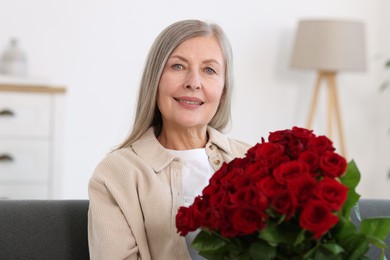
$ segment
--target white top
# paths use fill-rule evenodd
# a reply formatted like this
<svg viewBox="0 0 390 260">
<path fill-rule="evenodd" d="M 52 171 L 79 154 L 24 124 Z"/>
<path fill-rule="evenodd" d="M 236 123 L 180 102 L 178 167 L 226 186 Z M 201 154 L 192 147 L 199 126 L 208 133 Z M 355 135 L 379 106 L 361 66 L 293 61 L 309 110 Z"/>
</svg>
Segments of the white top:
<svg viewBox="0 0 390 260">
<path fill-rule="evenodd" d="M 184 204 L 187 207 L 193 203 L 195 197 L 202 194 L 202 190 L 207 186 L 211 177 L 215 171 L 212 167 L 211 163 L 209 162 L 208 157 L 204 148 L 198 148 L 200 149 L 184 150 L 172 150 L 166 149 L 174 156 L 180 158 L 183 164 L 182 178 L 183 182 Z M 196 235 L 198 234 L 199 230 L 192 232 L 188 233 L 185 238 L 190 255 L 193 260 L 201 260 L 205 258 L 199 256 L 197 251 L 192 248 L 191 244 Z"/>
</svg>

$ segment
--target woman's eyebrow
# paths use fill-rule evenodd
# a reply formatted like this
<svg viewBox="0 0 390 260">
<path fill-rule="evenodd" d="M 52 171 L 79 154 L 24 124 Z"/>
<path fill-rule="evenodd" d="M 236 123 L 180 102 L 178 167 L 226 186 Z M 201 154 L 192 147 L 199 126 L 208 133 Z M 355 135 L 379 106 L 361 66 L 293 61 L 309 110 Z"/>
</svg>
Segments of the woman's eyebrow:
<svg viewBox="0 0 390 260">
<path fill-rule="evenodd" d="M 220 66 L 221 66 L 221 64 L 218 60 L 211 58 L 212 59 L 207 59 L 201 62 L 205 64 L 210 63 L 214 63 Z M 184 57 L 180 55 L 175 54 L 175 55 L 170 56 L 169 59 L 176 58 L 184 61 L 185 62 L 189 62 L 187 61 L 189 60 Z"/>
<path fill-rule="evenodd" d="M 182 60 L 186 62 L 188 62 L 188 60 L 182 56 L 175 54 L 177 55 L 173 55 L 169 57 L 169 59 L 176 58 Z"/>
<path fill-rule="evenodd" d="M 219 61 L 218 63 L 218 60 L 214 59 L 206 59 L 208 60 L 204 60 L 203 63 L 216 63 L 217 65 L 221 65 Z"/>
</svg>

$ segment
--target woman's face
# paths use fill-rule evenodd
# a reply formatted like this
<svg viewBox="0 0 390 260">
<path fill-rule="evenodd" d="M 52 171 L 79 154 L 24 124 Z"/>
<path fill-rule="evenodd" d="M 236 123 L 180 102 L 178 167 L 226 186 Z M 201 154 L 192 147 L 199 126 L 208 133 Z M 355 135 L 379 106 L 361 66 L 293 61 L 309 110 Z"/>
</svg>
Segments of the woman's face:
<svg viewBox="0 0 390 260">
<path fill-rule="evenodd" d="M 224 88 L 225 72 L 225 63 L 222 50 L 216 38 L 212 36 L 201 36 L 186 40 L 175 49 L 169 58 L 164 69 L 159 83 L 157 103 L 162 115 L 163 127 L 194 128 L 204 127 L 209 123 L 215 114 L 219 105 Z"/>
</svg>

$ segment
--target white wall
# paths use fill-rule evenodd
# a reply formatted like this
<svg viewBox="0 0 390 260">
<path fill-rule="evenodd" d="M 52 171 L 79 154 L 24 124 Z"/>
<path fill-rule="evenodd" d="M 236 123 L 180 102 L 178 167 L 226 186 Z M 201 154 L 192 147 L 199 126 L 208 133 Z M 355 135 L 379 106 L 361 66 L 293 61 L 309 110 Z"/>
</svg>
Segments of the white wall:
<svg viewBox="0 0 390 260">
<path fill-rule="evenodd" d="M 222 0 L 208 1 L 145 0 L 141 1 L 119 0 L 0 0 L 0 48 L 4 48 L 12 35 L 20 38 L 22 46 L 28 54 L 30 76 L 48 76 L 53 83 L 66 84 L 68 90 L 65 101 L 64 149 L 62 186 L 59 191 L 59 198 L 87 198 L 87 182 L 97 163 L 117 144 L 125 137 L 131 124 L 140 74 L 149 47 L 156 36 L 163 28 L 177 20 L 193 18 L 216 22 L 225 29 L 233 45 L 235 60 L 235 88 L 233 104 L 233 126 L 229 135 L 254 144 L 271 131 L 287 128 L 297 125 L 304 126 L 315 77 L 315 72 L 292 70 L 288 67 L 293 38 L 298 20 L 302 18 L 345 18 L 364 21 L 366 26 L 368 53 L 368 71 L 364 73 L 346 73 L 339 76 L 340 95 L 347 139 L 348 157 L 355 159 L 363 174 L 363 180 L 358 188 L 364 197 L 383 197 L 389 195 L 386 188 L 389 183 L 387 178 L 389 137 L 386 132 L 390 121 L 384 109 L 390 94 L 378 92 L 382 66 L 375 57 L 386 47 L 381 42 L 389 42 L 389 36 L 383 36 L 388 27 L 381 24 L 389 21 L 382 7 L 390 5 L 384 0 L 324 0 L 314 1 L 306 0 L 284 1 L 249 0 L 237 1 Z M 318 120 L 315 131 L 319 134 L 324 133 L 324 124 Z"/>
</svg>

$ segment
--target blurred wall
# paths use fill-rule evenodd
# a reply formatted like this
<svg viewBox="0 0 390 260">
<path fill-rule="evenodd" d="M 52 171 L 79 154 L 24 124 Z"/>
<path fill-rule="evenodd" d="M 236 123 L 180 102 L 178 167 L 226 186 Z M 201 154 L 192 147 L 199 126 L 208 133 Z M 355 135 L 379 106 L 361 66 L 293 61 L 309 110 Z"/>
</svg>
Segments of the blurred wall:
<svg viewBox="0 0 390 260">
<path fill-rule="evenodd" d="M 272 131 L 305 124 L 315 77 L 315 71 L 299 71 L 290 69 L 288 65 L 295 31 L 299 18 L 328 18 L 361 20 L 366 24 L 368 69 L 365 73 L 341 73 L 338 78 L 339 91 L 346 134 L 348 158 L 355 159 L 363 175 L 359 190 L 364 197 L 389 197 L 387 171 L 390 167 L 389 159 L 389 137 L 387 130 L 390 126 L 388 111 L 389 93 L 377 91 L 384 75 L 382 62 L 386 53 L 390 54 L 388 28 L 383 23 L 390 23 L 384 10 L 390 10 L 386 0 L 326 0 L 312 1 L 306 0 L 284 1 L 249 0 L 237 1 L 225 0 L 205 1 L 147 0 L 143 1 L 121 0 L 0 0 L 0 49 L 4 49 L 10 37 L 18 37 L 29 58 L 29 75 L 49 78 L 52 83 L 66 84 L 68 91 L 64 100 L 63 159 L 62 182 L 57 188 L 58 199 L 87 198 L 87 182 L 98 162 L 126 136 L 132 121 L 138 85 L 145 58 L 152 41 L 163 28 L 177 20 L 193 18 L 216 22 L 224 28 L 232 43 L 235 61 L 235 86 L 233 104 L 233 124 L 228 134 L 253 144 Z M 315 127 L 316 134 L 325 133 L 325 102 L 321 102 Z"/>
</svg>

